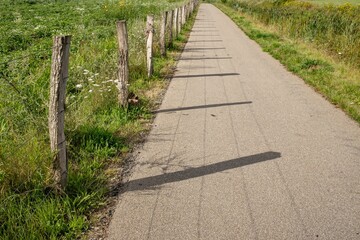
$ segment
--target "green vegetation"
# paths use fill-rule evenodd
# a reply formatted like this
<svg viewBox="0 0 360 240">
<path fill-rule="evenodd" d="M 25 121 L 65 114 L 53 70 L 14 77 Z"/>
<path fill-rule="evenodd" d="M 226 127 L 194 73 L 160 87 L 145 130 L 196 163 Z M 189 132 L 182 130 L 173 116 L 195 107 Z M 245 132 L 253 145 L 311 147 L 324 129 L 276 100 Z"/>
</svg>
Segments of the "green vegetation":
<svg viewBox="0 0 360 240">
<path fill-rule="evenodd" d="M 343 4 L 360 4 L 360 0 L 297 0 L 299 1 L 308 2 L 316 4 L 338 4 L 336 5 Z M 265 1 L 270 2 L 281 2 L 282 0 L 278 1 L 280 0 L 242 0 L 242 2 L 255 3 L 260 3 Z M 223 3 L 229 1 L 227 0 L 221 0 Z"/>
<path fill-rule="evenodd" d="M 306 2 L 291 0 L 279 0 L 277 1 L 266 1 L 256 4 L 240 1 L 228 1 L 228 3 L 242 11 L 252 15 L 257 20 L 267 25 L 276 26 L 279 31 L 286 36 L 295 39 L 301 39 L 310 43 L 317 45 L 339 59 L 353 65 L 360 69 L 360 6 L 357 6 L 348 4 L 336 6 L 334 5 L 316 5 Z"/>
<path fill-rule="evenodd" d="M 333 6 L 316 7 L 308 3 L 304 4 L 296 1 L 289 1 L 283 0 L 276 3 L 266 2 L 259 4 L 252 4 L 240 1 L 224 1 L 228 4 L 217 3 L 218 7 L 232 18 L 237 25 L 251 38 L 258 42 L 264 50 L 268 52 L 282 63 L 291 71 L 297 74 L 332 102 L 340 107 L 360 123 L 360 50 L 359 33 L 360 15 L 354 13 L 360 12 L 360 7 L 346 5 L 337 7 Z"/>
<path fill-rule="evenodd" d="M 152 118 L 151 110 L 159 93 L 167 84 L 165 77 L 170 74 L 175 62 L 175 56 L 186 39 L 186 35 L 181 35 L 165 59 L 155 55 L 155 75 L 150 79 L 146 78 L 145 49 L 145 24 L 146 14 L 154 13 L 159 20 L 159 13 L 180 5 L 183 1 L 165 0 L 119 0 L 0 0 L 0 132 L 0 239 L 75 239 L 90 225 L 90 213 L 102 205 L 106 199 L 108 181 L 115 173 L 107 168 L 112 164 L 121 165 L 124 157 L 140 138 L 140 133 L 146 131 Z M 72 34 L 71 50 L 66 105 L 66 133 L 69 164 L 69 181 L 64 194 L 56 195 L 52 187 L 52 155 L 49 151 L 47 123 L 52 37 L 61 34 Z M 116 90 L 117 48 L 115 22 L 121 19 L 127 19 L 130 49 L 130 92 L 139 97 L 139 102 L 125 110 L 118 107 Z M 185 34 L 190 28 L 190 22 L 184 29 Z M 158 21 L 155 32 L 159 32 Z M 159 49 L 156 44 L 155 53 Z"/>
<path fill-rule="evenodd" d="M 352 4 L 360 4 L 360 0 L 307 0 L 308 2 L 320 4 L 347 4 L 345 3 Z"/>
</svg>

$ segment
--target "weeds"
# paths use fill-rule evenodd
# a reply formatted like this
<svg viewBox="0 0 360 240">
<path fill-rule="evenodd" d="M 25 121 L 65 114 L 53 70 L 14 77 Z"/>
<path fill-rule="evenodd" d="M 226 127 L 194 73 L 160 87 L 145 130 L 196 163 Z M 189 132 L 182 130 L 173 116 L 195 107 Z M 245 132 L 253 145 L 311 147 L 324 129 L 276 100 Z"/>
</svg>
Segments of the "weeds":
<svg viewBox="0 0 360 240">
<path fill-rule="evenodd" d="M 256 19 L 267 25 L 276 26 L 282 35 L 297 39 L 301 39 L 312 44 L 316 44 L 319 47 L 325 50 L 334 57 L 341 61 L 360 69 L 360 5 L 352 5 L 347 3 L 340 5 L 319 5 L 304 1 L 290 0 L 262 1 L 256 4 L 246 1 L 240 1 L 232 0 L 227 3 L 235 8 L 252 16 Z"/>
<path fill-rule="evenodd" d="M 159 13 L 180 5 L 182 1 L 161 0 L 154 2 L 147 0 L 129 0 L 125 1 L 105 0 L 76 1 L 68 0 L 0 0 L 1 5 L 0 42 L 0 216 L 0 239 L 76 239 L 82 231 L 89 227 L 89 217 L 92 211 L 101 205 L 107 193 L 107 182 L 110 176 L 104 170 L 112 163 L 121 164 L 123 154 L 128 152 L 136 142 L 140 133 L 148 128 L 147 124 L 152 118 L 151 109 L 155 106 L 152 88 L 163 88 L 166 84 L 164 80 L 174 63 L 171 52 L 166 59 L 155 56 L 155 74 L 150 80 L 146 76 L 145 51 L 145 19 L 147 14 L 152 13 L 158 17 Z M 47 120 L 52 35 L 71 34 L 72 38 L 66 104 L 66 132 L 69 167 L 68 185 L 64 193 L 59 196 L 52 192 L 52 155 L 49 151 Z M 118 107 L 116 90 L 117 48 L 115 21 L 125 19 L 128 23 L 130 55 L 130 92 L 139 98 L 139 103 L 125 110 Z"/>
</svg>

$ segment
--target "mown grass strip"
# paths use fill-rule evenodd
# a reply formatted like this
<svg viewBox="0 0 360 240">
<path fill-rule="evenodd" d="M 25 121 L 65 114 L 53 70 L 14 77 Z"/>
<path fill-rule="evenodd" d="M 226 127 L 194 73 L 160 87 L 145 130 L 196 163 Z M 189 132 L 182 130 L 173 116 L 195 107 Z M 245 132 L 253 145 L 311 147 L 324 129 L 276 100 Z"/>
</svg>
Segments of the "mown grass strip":
<svg viewBox="0 0 360 240">
<path fill-rule="evenodd" d="M 347 73 L 348 67 L 331 61 L 329 57 L 323 57 L 316 53 L 317 51 L 311 48 L 304 47 L 304 44 L 297 44 L 297 42 L 282 37 L 275 31 L 271 31 L 259 23 L 256 24 L 254 20 L 245 13 L 221 3 L 215 3 L 215 5 L 231 18 L 249 37 L 257 42 L 263 49 L 281 62 L 287 69 L 301 77 L 307 83 L 313 87 L 330 101 L 341 108 L 355 120 L 360 124 L 360 82 L 356 80 L 356 76 L 359 76 L 355 69 L 355 77 L 349 77 Z"/>
</svg>

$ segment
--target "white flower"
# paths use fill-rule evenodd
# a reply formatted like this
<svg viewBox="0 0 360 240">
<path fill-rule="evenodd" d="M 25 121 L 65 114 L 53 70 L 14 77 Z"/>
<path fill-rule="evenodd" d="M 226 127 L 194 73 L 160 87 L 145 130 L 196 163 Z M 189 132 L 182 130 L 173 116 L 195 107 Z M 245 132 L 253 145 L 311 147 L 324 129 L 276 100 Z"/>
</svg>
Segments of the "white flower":
<svg viewBox="0 0 360 240">
<path fill-rule="evenodd" d="M 97 87 L 101 86 L 98 84 L 93 84 L 93 86 Z"/>
<path fill-rule="evenodd" d="M 113 81 L 115 80 L 110 80 L 112 79 L 106 81 L 102 81 L 102 83 L 114 82 Z"/>
<path fill-rule="evenodd" d="M 94 91 L 91 89 L 90 88 L 89 93 L 92 93 Z"/>
<path fill-rule="evenodd" d="M 84 70 L 83 74 L 86 75 L 89 73 L 89 70 L 85 69 Z"/>
<path fill-rule="evenodd" d="M 77 89 L 81 89 L 83 87 L 82 84 L 78 84 L 74 87 Z"/>
</svg>

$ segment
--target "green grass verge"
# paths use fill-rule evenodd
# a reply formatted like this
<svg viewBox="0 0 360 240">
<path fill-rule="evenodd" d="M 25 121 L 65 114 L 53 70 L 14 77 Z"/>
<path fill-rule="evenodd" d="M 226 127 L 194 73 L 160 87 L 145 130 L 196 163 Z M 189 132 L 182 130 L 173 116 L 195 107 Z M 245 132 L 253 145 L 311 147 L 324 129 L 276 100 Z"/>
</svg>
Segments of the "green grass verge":
<svg viewBox="0 0 360 240">
<path fill-rule="evenodd" d="M 275 31 L 271 31 L 266 26 L 259 24 L 255 24 L 255 20 L 245 13 L 240 11 L 236 8 L 227 6 L 221 3 L 215 3 L 215 5 L 231 18 L 249 37 L 257 42 L 263 49 L 281 62 L 289 70 L 301 77 L 307 83 L 312 86 L 334 104 L 341 108 L 355 120 L 360 123 L 360 91 L 359 75 L 358 71 L 351 69 L 347 66 L 333 61 L 330 57 L 323 56 L 313 48 L 307 46 L 294 40 L 283 38 Z M 352 72 L 352 76 L 348 75 Z"/>
<path fill-rule="evenodd" d="M 1 4 L 6 7 L 0 9 L 2 20 L 0 24 L 1 35 L 0 52 L 1 56 L 0 65 L 0 239 L 76 239 L 89 228 L 92 213 L 106 202 L 109 191 L 109 181 L 117 172 L 109 167 L 116 165 L 116 169 L 123 165 L 125 157 L 148 129 L 153 117 L 151 111 L 157 104 L 158 94 L 166 88 L 168 82 L 167 77 L 171 75 L 178 55 L 186 40 L 194 18 L 183 28 L 183 32 L 175 41 L 165 58 L 158 55 L 159 46 L 155 43 L 154 74 L 152 78 L 146 78 L 145 49 L 145 18 L 148 13 L 153 13 L 158 21 L 160 12 L 180 5 L 182 1 L 174 1 L 160 0 L 155 3 L 148 0 L 115 1 L 111 0 L 64 1 L 40 0 L 0 0 Z M 72 34 L 70 65 L 66 104 L 66 134 L 69 163 L 68 184 L 63 194 L 56 194 L 52 187 L 52 156 L 48 149 L 47 124 L 48 80 L 50 72 L 51 36 L 60 33 Z M 130 49 L 130 92 L 139 97 L 139 103 L 125 110 L 118 107 L 116 86 L 113 81 L 116 77 L 117 49 L 115 22 L 119 19 L 127 19 Z M 157 20 L 155 31 L 159 33 L 159 25 Z M 14 10 L 9 13 L 7 6 Z M 158 43 L 158 33 L 154 42 Z"/>
<path fill-rule="evenodd" d="M 360 0 L 306 0 L 309 2 L 319 4 L 347 4 L 345 3 L 352 4 L 360 4 Z"/>
</svg>

